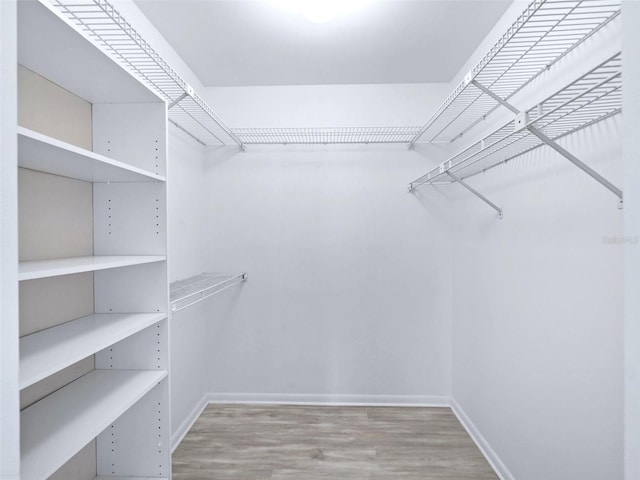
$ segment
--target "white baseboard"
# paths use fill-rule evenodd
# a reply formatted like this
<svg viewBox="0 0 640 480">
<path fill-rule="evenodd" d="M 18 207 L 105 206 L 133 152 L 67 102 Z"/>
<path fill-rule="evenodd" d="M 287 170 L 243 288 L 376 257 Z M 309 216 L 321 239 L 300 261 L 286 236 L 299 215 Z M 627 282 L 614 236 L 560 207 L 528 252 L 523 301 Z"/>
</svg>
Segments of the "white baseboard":
<svg viewBox="0 0 640 480">
<path fill-rule="evenodd" d="M 200 416 L 208 404 L 208 394 L 205 394 L 173 434 L 171 439 L 172 443 L 172 454 L 182 441 L 193 425 Z"/>
<path fill-rule="evenodd" d="M 450 405 L 451 409 L 486 459 L 495 472 L 501 480 L 515 480 L 515 478 L 510 472 L 503 462 L 457 402 L 451 397 Z"/>
<path fill-rule="evenodd" d="M 321 406 L 325 405 L 340 406 L 408 406 L 431 407 L 449 407 L 450 403 L 448 396 L 394 395 L 357 395 L 309 394 L 259 394 L 237 393 L 209 393 L 207 402 L 218 404 L 255 404 L 314 405 Z"/>
</svg>

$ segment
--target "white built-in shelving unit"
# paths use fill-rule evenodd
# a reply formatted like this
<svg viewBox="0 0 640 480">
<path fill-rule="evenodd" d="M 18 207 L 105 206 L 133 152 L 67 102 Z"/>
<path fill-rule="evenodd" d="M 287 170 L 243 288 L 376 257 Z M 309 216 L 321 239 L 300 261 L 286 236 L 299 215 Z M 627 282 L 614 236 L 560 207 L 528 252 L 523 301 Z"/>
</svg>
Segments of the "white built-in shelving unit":
<svg viewBox="0 0 640 480">
<path fill-rule="evenodd" d="M 576 76 L 551 95 L 526 108 L 518 108 L 512 99 L 535 81 L 542 82 L 554 81 L 553 70 L 555 65 L 606 26 L 619 19 L 621 7 L 619 0 L 534 0 L 517 20 L 456 88 L 410 142 L 412 146 L 425 139 L 430 143 L 451 143 L 461 139 L 501 107 L 513 115 L 510 120 L 460 151 L 409 184 L 409 192 L 422 185 L 460 184 L 499 213 L 501 219 L 503 210 L 468 184 L 466 179 L 492 169 L 539 147 L 549 146 L 613 193 L 622 205 L 623 194 L 620 189 L 573 155 L 557 142 L 562 138 L 620 113 L 622 105 L 622 59 L 619 51 L 591 69 Z"/>
<path fill-rule="evenodd" d="M 117 370 L 101 369 L 89 373 L 24 410 L 21 419 L 23 434 L 21 441 L 22 469 L 22 478 L 48 478 L 65 462 L 70 459 L 91 440 L 97 436 L 163 380 L 167 376 L 167 371 Z"/>
<path fill-rule="evenodd" d="M 19 186 L 20 258 L 18 269 L 21 326 L 18 389 L 26 395 L 20 415 L 20 432 L 2 432 L 20 440 L 21 480 L 45 479 L 76 464 L 92 463 L 95 478 L 141 479 L 146 478 L 171 478 L 169 393 L 168 328 L 169 296 L 167 268 L 166 173 L 167 103 L 160 96 L 94 45 L 50 3 L 31 0 L 17 3 L 18 47 L 17 62 L 34 82 L 28 95 L 20 95 L 23 123 L 17 127 L 18 154 L 14 164 L 22 174 Z M 86 119 L 52 107 L 66 101 L 88 106 Z M 91 132 L 83 146 L 51 132 Z M 61 200 L 75 207 L 61 213 Z M 44 181 L 48 188 L 39 190 L 37 181 Z M 63 98 L 49 102 L 48 94 Z M 70 122 L 69 128 L 59 128 L 63 122 Z"/>
</svg>

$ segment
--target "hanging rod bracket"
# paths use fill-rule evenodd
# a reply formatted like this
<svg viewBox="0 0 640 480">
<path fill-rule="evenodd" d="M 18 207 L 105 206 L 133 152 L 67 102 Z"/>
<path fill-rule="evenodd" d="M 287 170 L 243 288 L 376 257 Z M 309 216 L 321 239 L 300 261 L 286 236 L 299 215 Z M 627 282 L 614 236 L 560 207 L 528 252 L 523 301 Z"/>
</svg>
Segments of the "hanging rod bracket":
<svg viewBox="0 0 640 480">
<path fill-rule="evenodd" d="M 455 181 L 492 208 L 497 211 L 499 215 L 499 219 L 503 219 L 503 210 L 487 198 L 465 182 L 454 174 L 449 171 L 444 172 Z"/>
<path fill-rule="evenodd" d="M 532 125 L 528 125 L 527 128 L 530 132 L 541 140 L 547 145 L 553 149 L 590 176 L 618 197 L 621 205 L 623 198 L 623 194 L 622 190 L 613 184 L 601 175 L 580 160 L 542 132 Z"/>
</svg>

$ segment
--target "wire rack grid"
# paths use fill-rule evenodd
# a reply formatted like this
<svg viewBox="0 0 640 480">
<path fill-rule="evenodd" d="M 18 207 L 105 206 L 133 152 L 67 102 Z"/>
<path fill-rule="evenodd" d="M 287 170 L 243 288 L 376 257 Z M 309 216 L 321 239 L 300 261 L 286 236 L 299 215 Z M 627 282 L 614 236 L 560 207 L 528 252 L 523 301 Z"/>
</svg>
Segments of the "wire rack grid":
<svg viewBox="0 0 640 480">
<path fill-rule="evenodd" d="M 362 144 L 409 143 L 420 127 L 408 127 L 350 127 L 328 128 L 245 128 L 232 130 L 245 145 L 255 144 L 281 144 L 285 145 L 294 144 Z"/>
<path fill-rule="evenodd" d="M 553 140 L 557 140 L 619 113 L 622 107 L 622 69 L 621 54 L 618 53 L 543 101 L 537 106 L 527 111 L 527 126 L 532 126 Z M 411 188 L 426 184 L 452 182 L 447 172 L 454 173 L 457 177 L 464 179 L 484 172 L 544 145 L 544 142 L 530 132 L 529 128 L 517 129 L 514 119 L 488 135 L 478 142 L 466 148 L 413 182 Z"/>
<path fill-rule="evenodd" d="M 620 0 L 534 0 L 500 39 L 447 98 L 411 141 L 411 145 L 426 138 L 426 142 L 450 142 L 460 137 L 497 108 L 498 102 L 474 86 L 474 81 L 487 88 L 502 99 L 507 100 L 517 93 L 583 42 L 618 16 L 621 8 Z"/>
<path fill-rule="evenodd" d="M 233 144 L 242 145 L 240 141 L 231 130 L 210 107 L 189 85 L 142 37 L 107 0 L 46 0 L 50 6 L 73 25 L 84 35 L 162 97 L 172 107 L 169 111 L 169 120 L 204 145 Z"/>
</svg>

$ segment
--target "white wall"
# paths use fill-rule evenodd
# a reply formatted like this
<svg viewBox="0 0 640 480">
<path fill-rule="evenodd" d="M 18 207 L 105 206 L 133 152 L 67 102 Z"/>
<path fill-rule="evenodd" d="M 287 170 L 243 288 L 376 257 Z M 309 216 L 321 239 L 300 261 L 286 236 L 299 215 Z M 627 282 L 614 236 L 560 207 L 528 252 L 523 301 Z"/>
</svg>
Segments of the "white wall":
<svg viewBox="0 0 640 480">
<path fill-rule="evenodd" d="M 184 279 L 200 273 L 205 269 L 203 260 L 207 245 L 205 234 L 204 208 L 205 186 L 203 179 L 203 170 L 204 152 L 201 146 L 179 129 L 170 124 L 169 133 L 168 189 L 169 241 L 169 267 L 170 281 Z M 180 432 L 196 404 L 201 400 L 207 391 L 207 340 L 206 333 L 208 319 L 204 302 L 194 307 L 172 314 L 170 324 L 171 352 L 171 395 L 172 433 L 177 441 L 176 432 Z"/>
<path fill-rule="evenodd" d="M 468 182 L 504 209 L 505 220 L 498 220 L 494 211 L 458 186 L 446 187 L 452 197 L 453 281 L 453 405 L 477 435 L 505 479 L 620 479 L 623 475 L 623 245 L 623 212 L 616 208 L 616 197 L 561 157 L 545 147 Z M 621 116 L 564 139 L 564 147 L 618 185 L 622 185 L 621 139 Z M 531 106 L 533 95 L 544 96 L 539 86 L 558 87 L 619 47 L 619 35 L 607 28 L 595 42 L 604 39 L 604 48 L 582 47 L 550 71 L 550 77 L 514 99 L 516 106 Z M 482 45 L 458 76 L 459 79 L 489 46 Z"/>
<path fill-rule="evenodd" d="M 640 39 L 638 28 L 640 24 L 640 2 L 629 0 L 623 3 L 624 21 L 624 113 L 625 121 L 623 158 L 624 156 L 625 226 L 625 396 L 625 479 L 630 480 L 640 479 L 640 304 L 640 241 L 640 164 L 637 160 L 640 156 L 640 137 L 637 132 L 640 121 L 640 58 L 637 53 L 637 46 Z"/>
<path fill-rule="evenodd" d="M 451 376 L 450 326 L 451 304 L 451 270 L 447 232 L 440 221 L 442 202 L 423 203 L 406 191 L 406 184 L 425 170 L 425 159 L 405 147 L 375 148 L 262 148 L 238 153 L 232 150 L 210 152 L 207 162 L 206 177 L 208 196 L 208 264 L 218 271 L 249 271 L 249 279 L 242 287 L 219 296 L 214 303 L 210 326 L 210 390 L 221 400 L 372 402 L 441 402 L 449 396 Z"/>
<path fill-rule="evenodd" d="M 497 220 L 494 211 L 466 192 L 457 193 L 453 201 L 456 226 L 454 230 L 453 397 L 514 477 L 519 480 L 580 478 L 581 480 L 622 479 L 622 405 L 623 383 L 622 365 L 623 267 L 622 214 L 616 207 L 616 197 L 561 157 L 546 150 L 540 150 L 484 177 L 473 179 L 472 185 L 505 209 L 505 220 Z M 574 136 L 564 146 L 616 183 L 621 185 L 620 118 Z"/>
<path fill-rule="evenodd" d="M 425 147 L 428 153 L 408 152 L 406 146 L 374 147 L 271 147 L 250 146 L 245 154 L 233 149 L 211 149 L 207 161 L 208 264 L 213 271 L 249 272 L 249 280 L 243 285 L 216 298 L 211 307 L 209 389 L 219 401 L 229 400 L 436 403 L 447 401 L 451 382 L 451 275 L 446 226 L 438 221 L 441 206 L 436 202 L 425 205 L 405 190 L 408 182 L 425 172 L 442 153 L 439 149 Z M 448 84 L 418 84 L 410 85 L 347 85 L 272 87 L 206 88 L 205 99 L 233 127 L 285 127 L 422 125 L 448 91 Z M 431 250 L 439 252 L 435 259 L 425 253 Z"/>
<path fill-rule="evenodd" d="M 437 84 L 359 85 L 319 85 L 297 86 L 243 87 L 212 87 L 204 90 L 205 98 L 231 127 L 313 127 L 366 126 L 422 126 L 450 91 L 449 83 Z"/>
</svg>

